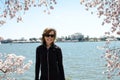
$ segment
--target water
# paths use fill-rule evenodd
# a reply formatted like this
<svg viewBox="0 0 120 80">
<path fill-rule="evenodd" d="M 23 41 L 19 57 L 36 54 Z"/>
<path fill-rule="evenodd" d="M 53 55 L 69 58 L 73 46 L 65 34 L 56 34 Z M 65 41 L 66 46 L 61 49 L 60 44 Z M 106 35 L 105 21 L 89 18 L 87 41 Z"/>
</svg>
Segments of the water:
<svg viewBox="0 0 120 80">
<path fill-rule="evenodd" d="M 102 46 L 106 43 L 104 42 L 58 42 L 60 43 L 55 43 L 62 48 L 63 57 L 63 61 L 65 74 L 66 80 L 107 80 L 106 76 L 103 74 L 101 73 L 106 69 L 104 68 L 105 62 L 101 57 L 103 55 L 103 51 L 97 49 L 96 47 L 98 46 Z M 22 44 L 20 43 L 18 44 L 1 44 L 0 47 L 0 52 L 3 53 L 15 53 L 17 55 L 22 55 L 26 57 L 26 61 L 31 60 L 33 61 L 33 64 L 28 71 L 21 75 L 16 76 L 17 80 L 34 80 L 35 61 L 35 51 L 37 46 L 41 44 L 39 43 L 26 43 Z M 120 42 L 118 42 L 113 45 L 119 45 Z M 118 80 L 118 77 L 116 77 L 112 80 Z"/>
</svg>

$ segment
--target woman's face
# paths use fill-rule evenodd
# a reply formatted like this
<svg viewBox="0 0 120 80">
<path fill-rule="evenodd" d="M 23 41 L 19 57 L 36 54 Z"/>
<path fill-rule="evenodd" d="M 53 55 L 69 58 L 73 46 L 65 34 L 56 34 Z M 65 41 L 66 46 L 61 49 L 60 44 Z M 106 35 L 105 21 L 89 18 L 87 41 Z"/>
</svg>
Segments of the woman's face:
<svg viewBox="0 0 120 80">
<path fill-rule="evenodd" d="M 47 45 L 51 45 L 52 42 L 53 44 L 55 37 L 54 31 L 51 31 L 49 34 L 45 35 L 44 39 L 45 37 L 45 41 Z"/>
</svg>

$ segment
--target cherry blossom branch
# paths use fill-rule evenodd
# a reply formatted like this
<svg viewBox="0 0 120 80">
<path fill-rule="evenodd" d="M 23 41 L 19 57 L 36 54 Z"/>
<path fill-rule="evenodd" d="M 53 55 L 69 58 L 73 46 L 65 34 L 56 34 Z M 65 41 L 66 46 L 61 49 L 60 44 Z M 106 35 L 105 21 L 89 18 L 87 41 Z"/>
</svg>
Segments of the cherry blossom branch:
<svg viewBox="0 0 120 80">
<path fill-rule="evenodd" d="M 6 19 L 11 19 L 16 18 L 17 19 L 17 23 L 18 22 L 22 21 L 22 14 L 25 14 L 26 10 L 27 11 L 32 7 L 38 7 L 45 6 L 46 8 L 47 9 L 43 11 L 46 12 L 48 11 L 48 14 L 50 14 L 50 10 L 54 9 L 53 5 L 56 4 L 56 0 L 7 0 L 3 1 L 5 0 L 0 0 L 0 24 L 1 26 L 6 23 Z"/>
<path fill-rule="evenodd" d="M 0 75 L 0 78 L 8 78 L 9 80 L 8 74 L 14 74 L 12 73 L 19 74 L 23 74 L 27 69 L 28 71 L 32 63 L 32 61 L 27 61 L 29 62 L 25 64 L 24 61 L 25 57 L 21 56 L 18 56 L 14 54 L 10 54 L 4 55 L 0 54 L 0 70 L 3 74 L 4 75 Z"/>
<path fill-rule="evenodd" d="M 102 47 L 98 47 L 99 49 L 104 50 L 104 53 L 102 57 L 105 61 L 106 62 L 104 67 L 106 68 L 104 72 L 103 70 L 103 74 L 106 75 L 107 79 L 111 79 L 116 76 L 116 77 L 119 76 L 120 76 L 120 48 L 117 46 L 111 45 L 111 42 L 116 40 L 115 39 L 114 37 L 107 36 L 106 42 L 104 46 Z"/>
<path fill-rule="evenodd" d="M 6 71 L 8 70 L 3 71 L 5 70 L 1 69 L 0 70 L 1 71 L 4 73 L 8 72 Z"/>
<path fill-rule="evenodd" d="M 104 18 L 102 24 L 103 26 L 106 22 L 106 24 L 111 24 L 111 28 L 109 32 L 112 33 L 116 32 L 116 33 L 120 35 L 120 0 L 80 0 L 80 4 L 84 5 L 87 11 L 90 11 L 92 9 L 94 10 L 92 11 L 91 12 L 92 15 L 94 12 L 98 15 L 99 19 L 100 17 Z"/>
</svg>

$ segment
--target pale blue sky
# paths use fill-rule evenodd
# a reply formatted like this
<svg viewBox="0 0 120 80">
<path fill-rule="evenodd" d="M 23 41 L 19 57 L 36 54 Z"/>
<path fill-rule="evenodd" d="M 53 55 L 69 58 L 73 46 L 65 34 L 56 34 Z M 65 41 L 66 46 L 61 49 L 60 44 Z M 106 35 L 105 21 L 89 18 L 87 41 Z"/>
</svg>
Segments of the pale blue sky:
<svg viewBox="0 0 120 80">
<path fill-rule="evenodd" d="M 1 36 L 6 39 L 8 38 L 15 39 L 21 39 L 19 38 L 23 37 L 27 39 L 32 37 L 36 37 L 37 38 L 41 37 L 41 35 L 43 31 L 46 27 L 51 27 L 56 29 L 57 31 L 57 36 L 59 37 L 63 36 L 67 36 L 73 34 L 77 32 L 81 33 L 86 36 L 95 37 L 100 37 L 104 35 L 104 32 L 109 30 L 109 28 L 101 25 L 102 21 L 99 19 L 97 15 L 91 15 L 90 12 L 87 12 L 84 7 L 85 6 L 80 5 L 80 0 L 57 0 L 57 5 L 55 5 L 55 9 L 51 11 L 51 14 L 49 15 L 45 13 L 43 13 L 43 8 L 33 8 L 28 11 L 23 17 L 23 22 L 17 23 L 16 20 L 10 20 L 4 25 L 0 27 L 0 36 Z"/>
</svg>

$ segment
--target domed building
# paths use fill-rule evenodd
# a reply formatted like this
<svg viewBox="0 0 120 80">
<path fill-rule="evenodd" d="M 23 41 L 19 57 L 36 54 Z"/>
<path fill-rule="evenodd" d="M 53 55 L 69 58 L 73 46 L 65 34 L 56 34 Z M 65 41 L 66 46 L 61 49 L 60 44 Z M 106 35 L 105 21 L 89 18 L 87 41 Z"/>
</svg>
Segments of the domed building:
<svg viewBox="0 0 120 80">
<path fill-rule="evenodd" d="M 71 35 L 71 40 L 75 40 L 82 41 L 84 39 L 84 35 L 83 35 L 80 33 L 75 33 Z"/>
</svg>

